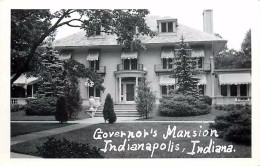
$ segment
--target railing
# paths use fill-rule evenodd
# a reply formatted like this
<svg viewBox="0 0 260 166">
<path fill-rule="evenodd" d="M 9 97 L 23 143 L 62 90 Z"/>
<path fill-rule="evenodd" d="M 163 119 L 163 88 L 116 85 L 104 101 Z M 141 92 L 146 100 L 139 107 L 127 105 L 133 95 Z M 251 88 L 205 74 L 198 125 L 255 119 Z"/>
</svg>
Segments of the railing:
<svg viewBox="0 0 260 166">
<path fill-rule="evenodd" d="M 251 97 L 249 96 L 219 96 L 217 97 L 213 97 L 213 102 L 216 104 L 224 105 L 227 104 L 251 104 Z"/>
<path fill-rule="evenodd" d="M 157 72 L 168 72 L 172 70 L 172 68 L 173 70 L 175 66 L 174 65 L 170 66 L 165 66 L 162 64 L 156 64 L 154 67 L 154 71 Z M 206 71 L 210 71 L 211 67 L 210 63 L 204 63 L 200 69 L 200 67 L 196 68 L 199 70 Z"/>
<path fill-rule="evenodd" d="M 90 69 L 95 71 L 99 74 L 106 74 L 106 66 L 99 66 L 98 70 L 93 68 L 90 68 Z"/>
<path fill-rule="evenodd" d="M 132 70 L 139 71 L 143 71 L 143 64 L 132 64 L 126 65 L 122 64 L 118 64 L 117 67 L 117 71 Z"/>
</svg>

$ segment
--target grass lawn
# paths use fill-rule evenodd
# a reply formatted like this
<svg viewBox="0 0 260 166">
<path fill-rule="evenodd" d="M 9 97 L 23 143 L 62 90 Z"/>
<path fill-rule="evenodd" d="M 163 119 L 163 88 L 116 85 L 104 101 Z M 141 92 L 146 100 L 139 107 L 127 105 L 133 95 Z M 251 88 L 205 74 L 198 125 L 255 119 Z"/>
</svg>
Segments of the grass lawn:
<svg viewBox="0 0 260 166">
<path fill-rule="evenodd" d="M 151 117 L 147 118 L 149 119 L 145 119 L 141 118 L 137 120 L 148 121 L 214 121 L 214 120 L 216 116 L 226 114 L 227 112 L 219 110 L 212 109 L 210 113 L 205 115 L 194 116 L 180 117 L 175 117 L 161 116 L 157 110 L 151 113 Z"/>
<path fill-rule="evenodd" d="M 104 139 L 94 139 L 93 135 L 97 128 L 99 128 L 105 132 L 109 132 L 122 131 L 128 133 L 129 130 L 135 133 L 140 130 L 142 135 L 145 129 L 149 134 L 144 138 L 143 137 L 137 138 L 132 138 L 126 139 L 126 145 L 124 151 L 107 151 L 106 153 L 102 152 L 105 158 L 150 158 L 153 150 L 146 149 L 149 142 L 152 147 L 151 149 L 155 149 L 153 153 L 153 158 L 222 158 L 247 158 L 251 157 L 251 146 L 240 145 L 230 142 L 228 142 L 218 138 L 209 136 L 204 137 L 200 136 L 187 138 L 188 137 L 182 138 L 176 137 L 175 139 L 171 136 L 167 138 L 163 139 L 163 134 L 166 134 L 168 126 L 172 127 L 176 126 L 176 133 L 179 133 L 180 130 L 190 131 L 192 134 L 195 129 L 198 136 L 201 129 L 202 132 L 208 131 L 209 124 L 183 123 L 117 123 L 115 124 L 98 124 L 61 134 L 53 136 L 60 139 L 65 138 L 69 140 L 74 141 L 81 143 L 88 143 L 93 146 L 103 149 L 105 148 L 105 144 L 104 140 L 111 140 L 113 145 L 116 145 L 117 149 L 121 144 L 121 149 L 124 142 L 125 138 L 117 137 L 108 138 Z M 197 145 L 194 156 L 187 153 L 192 152 L 193 147 L 193 143 L 190 141 L 201 141 L 197 144 L 201 147 L 206 147 L 210 145 L 210 140 L 214 141 L 213 145 L 216 150 L 216 145 L 233 145 L 232 152 L 228 153 L 218 153 L 214 152 L 206 153 L 197 153 Z M 21 153 L 35 155 L 36 150 L 36 146 L 41 146 L 48 138 L 42 138 L 18 144 L 11 146 L 11 151 Z M 133 149 L 134 144 L 144 144 L 145 148 L 137 150 Z M 159 146 L 164 145 L 168 147 L 162 150 L 153 148 L 156 144 L 157 142 Z M 129 146 L 131 150 L 128 150 L 128 144 Z M 170 146 L 169 145 L 170 140 L 171 141 Z M 212 145 L 210 149 L 212 150 Z M 154 135 L 156 132 L 156 136 Z"/>
<path fill-rule="evenodd" d="M 72 125 L 72 123 L 66 123 L 62 124 L 58 123 L 11 123 L 11 137 L 17 136 L 20 135 L 28 134 L 29 133 L 41 131 L 56 128 L 63 127 L 68 125 Z"/>
<path fill-rule="evenodd" d="M 55 121 L 55 117 L 53 116 L 29 116 L 25 114 L 25 111 L 20 111 L 16 112 L 12 112 L 11 115 L 11 121 Z M 82 110 L 75 119 L 70 119 L 73 120 L 77 120 L 81 119 L 90 118 L 91 116 L 87 114 L 86 114 L 84 110 Z"/>
</svg>

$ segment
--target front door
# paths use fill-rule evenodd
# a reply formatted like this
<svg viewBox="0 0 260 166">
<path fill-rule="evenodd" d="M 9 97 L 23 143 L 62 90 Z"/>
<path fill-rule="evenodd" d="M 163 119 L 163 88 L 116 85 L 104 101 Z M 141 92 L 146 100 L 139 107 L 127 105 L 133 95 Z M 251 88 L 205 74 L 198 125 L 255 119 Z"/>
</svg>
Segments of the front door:
<svg viewBox="0 0 260 166">
<path fill-rule="evenodd" d="M 134 86 L 136 85 L 132 84 L 126 84 L 126 101 L 134 101 Z"/>
</svg>

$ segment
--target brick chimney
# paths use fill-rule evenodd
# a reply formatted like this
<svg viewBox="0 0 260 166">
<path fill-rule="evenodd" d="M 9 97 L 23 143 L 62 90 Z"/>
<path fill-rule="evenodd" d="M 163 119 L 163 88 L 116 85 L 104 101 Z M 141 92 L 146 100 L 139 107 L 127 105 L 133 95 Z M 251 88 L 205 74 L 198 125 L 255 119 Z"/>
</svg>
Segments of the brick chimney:
<svg viewBox="0 0 260 166">
<path fill-rule="evenodd" d="M 203 31 L 207 33 L 213 34 L 213 10 L 211 9 L 206 9 L 208 10 L 204 10 L 203 13 Z"/>
</svg>

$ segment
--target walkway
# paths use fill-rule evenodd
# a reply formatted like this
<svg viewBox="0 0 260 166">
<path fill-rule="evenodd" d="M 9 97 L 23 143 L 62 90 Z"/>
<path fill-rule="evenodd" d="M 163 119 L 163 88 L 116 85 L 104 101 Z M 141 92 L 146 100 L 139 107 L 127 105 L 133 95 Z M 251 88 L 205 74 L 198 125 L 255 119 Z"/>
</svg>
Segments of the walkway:
<svg viewBox="0 0 260 166">
<path fill-rule="evenodd" d="M 15 136 L 16 137 L 11 137 L 11 145 L 12 145 L 32 140 L 50 136 L 67 132 L 74 130 L 80 129 L 91 125 L 100 123 L 104 123 L 104 121 L 103 117 L 93 117 L 95 118 L 91 118 L 73 121 L 68 121 L 68 123 L 76 123 L 76 124 L 63 127 L 40 131 L 39 132 L 35 132 L 23 135 Z M 137 117 L 118 117 L 116 123 L 211 123 L 215 121 L 143 121 L 139 120 L 137 121 L 135 120 L 139 118 Z M 11 158 L 36 158 L 38 157 L 33 156 L 16 153 L 11 152 Z M 57 123 L 57 121 L 12 121 L 10 122 L 19 123 Z"/>
</svg>

